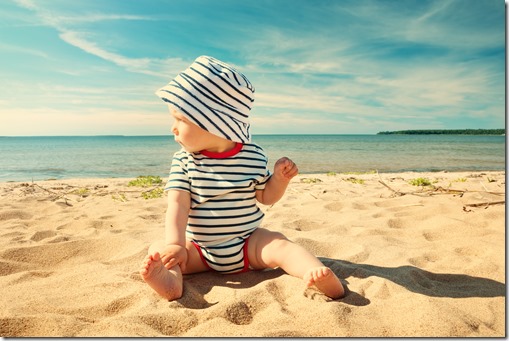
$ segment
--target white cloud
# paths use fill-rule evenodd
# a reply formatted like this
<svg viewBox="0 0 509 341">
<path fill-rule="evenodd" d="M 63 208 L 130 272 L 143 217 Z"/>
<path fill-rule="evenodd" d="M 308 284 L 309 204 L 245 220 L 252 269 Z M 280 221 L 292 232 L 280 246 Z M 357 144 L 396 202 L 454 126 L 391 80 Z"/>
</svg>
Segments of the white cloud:
<svg viewBox="0 0 509 341">
<path fill-rule="evenodd" d="M 125 69 L 126 71 L 143 74 L 160 78 L 167 79 L 169 75 L 175 75 L 187 67 L 191 63 L 178 58 L 159 59 L 149 58 L 131 58 L 115 53 L 108 51 L 97 44 L 87 39 L 86 34 L 73 31 L 67 30 L 60 33 L 60 38 L 67 43 L 78 48 L 87 53 L 91 54 Z"/>
<path fill-rule="evenodd" d="M 115 14 L 103 14 L 95 13 L 93 14 L 86 14 L 79 16 L 60 16 L 58 21 L 63 24 L 91 23 L 99 22 L 104 21 L 121 20 L 136 21 L 152 21 L 156 19 L 150 17 L 144 16 L 135 15 Z"/>
<path fill-rule="evenodd" d="M 59 37 L 65 42 L 87 53 L 112 63 L 123 68 L 127 71 L 144 74 L 160 78 L 168 78 L 168 75 L 174 75 L 186 68 L 189 62 L 178 58 L 159 59 L 157 58 L 133 58 L 127 57 L 121 54 L 109 51 L 105 48 L 100 46 L 95 42 L 87 38 L 89 34 L 84 30 L 78 30 L 70 27 L 69 25 L 83 23 L 90 23 L 108 20 L 153 20 L 149 17 L 133 15 L 117 14 L 86 14 L 82 16 L 66 16 L 56 14 L 39 6 L 31 0 L 15 0 L 21 6 L 35 12 L 45 25 L 55 28 L 59 33 Z"/>
<path fill-rule="evenodd" d="M 79 48 L 85 52 L 89 53 L 103 59 L 114 63 L 131 71 L 137 71 L 143 73 L 152 74 L 152 72 L 148 71 L 147 67 L 150 62 L 149 58 L 128 58 L 121 55 L 106 51 L 96 44 L 85 39 L 83 34 L 71 31 L 64 31 L 59 34 L 61 39 L 69 44 Z"/>
</svg>

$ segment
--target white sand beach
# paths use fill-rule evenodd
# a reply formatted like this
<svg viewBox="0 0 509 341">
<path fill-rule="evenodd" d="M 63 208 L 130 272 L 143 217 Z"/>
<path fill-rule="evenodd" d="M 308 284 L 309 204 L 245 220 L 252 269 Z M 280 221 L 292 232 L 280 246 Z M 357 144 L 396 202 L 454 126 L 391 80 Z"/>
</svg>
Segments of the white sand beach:
<svg viewBox="0 0 509 341">
<path fill-rule="evenodd" d="M 128 179 L 89 179 L 38 181 L 34 183 L 0 183 L 0 336 L 66 336 L 195 336 L 306 337 L 333 336 L 337 337 L 388 336 L 442 337 L 467 336 L 505 337 L 505 172 L 440 172 L 435 173 L 358 174 L 304 174 L 293 179 L 283 199 L 272 207 L 263 207 L 266 216 L 261 226 L 283 233 L 315 254 L 340 277 L 349 290 L 347 296 L 339 300 L 331 300 L 278 269 L 225 276 L 214 273 L 204 273 L 186 276 L 183 298 L 172 302 L 164 301 L 143 282 L 138 271 L 150 243 L 163 237 L 166 198 L 143 199 L 141 193 L 149 188 L 127 187 Z M 433 187 L 412 186 L 409 181 L 418 178 L 428 178 Z"/>
</svg>

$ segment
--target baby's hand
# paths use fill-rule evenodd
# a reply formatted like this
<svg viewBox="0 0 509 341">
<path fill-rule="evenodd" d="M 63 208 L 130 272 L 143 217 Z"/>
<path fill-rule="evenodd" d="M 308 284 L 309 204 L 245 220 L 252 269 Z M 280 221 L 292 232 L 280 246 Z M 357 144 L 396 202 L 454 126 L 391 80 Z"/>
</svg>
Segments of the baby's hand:
<svg viewBox="0 0 509 341">
<path fill-rule="evenodd" d="M 186 248 L 179 245 L 167 245 L 165 249 L 161 253 L 161 259 L 163 264 L 165 268 L 170 269 L 176 265 L 179 265 L 182 271 L 184 271 L 185 266 L 187 262 L 188 257 Z"/>
<path fill-rule="evenodd" d="M 296 164 L 290 159 L 286 157 L 282 157 L 275 163 L 274 170 L 274 174 L 277 178 L 285 181 L 289 181 L 295 176 L 298 174 L 298 168 Z"/>
</svg>

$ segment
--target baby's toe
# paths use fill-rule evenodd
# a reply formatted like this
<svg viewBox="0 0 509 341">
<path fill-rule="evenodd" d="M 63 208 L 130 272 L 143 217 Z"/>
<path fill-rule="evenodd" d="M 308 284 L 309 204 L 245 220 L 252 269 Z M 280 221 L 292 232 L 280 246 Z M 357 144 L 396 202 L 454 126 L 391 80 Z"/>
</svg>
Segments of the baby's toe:
<svg viewBox="0 0 509 341">
<path fill-rule="evenodd" d="M 315 281 L 319 281 L 324 279 L 329 276 L 330 272 L 330 269 L 326 267 L 324 267 L 316 270 L 315 275 Z"/>
<path fill-rule="evenodd" d="M 159 252 L 155 252 L 153 256 L 152 255 L 152 259 L 155 261 L 157 261 L 161 260 L 161 256 L 160 256 Z"/>
<path fill-rule="evenodd" d="M 321 269 L 321 274 L 323 277 L 327 277 L 330 273 L 330 269 L 326 267 Z"/>
</svg>

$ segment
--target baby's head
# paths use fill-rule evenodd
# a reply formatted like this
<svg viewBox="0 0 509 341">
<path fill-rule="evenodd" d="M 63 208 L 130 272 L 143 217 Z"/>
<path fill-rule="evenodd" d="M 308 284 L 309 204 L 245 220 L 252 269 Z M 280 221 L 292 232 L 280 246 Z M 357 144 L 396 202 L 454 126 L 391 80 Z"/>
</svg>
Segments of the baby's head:
<svg viewBox="0 0 509 341">
<path fill-rule="evenodd" d="M 251 137 L 250 133 L 249 114 L 254 98 L 254 87 L 244 75 L 225 63 L 211 57 L 201 56 L 196 59 L 189 67 L 164 87 L 155 92 L 169 105 L 170 109 L 174 108 L 190 122 L 210 133 L 221 138 L 235 142 L 245 143 L 250 141 Z"/>
</svg>

